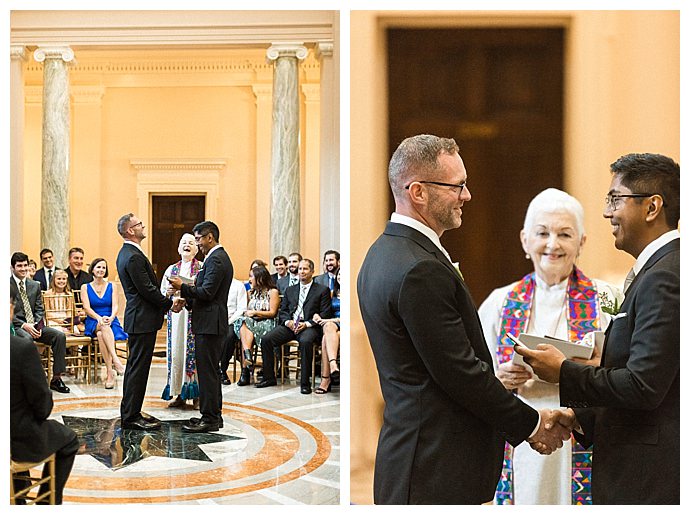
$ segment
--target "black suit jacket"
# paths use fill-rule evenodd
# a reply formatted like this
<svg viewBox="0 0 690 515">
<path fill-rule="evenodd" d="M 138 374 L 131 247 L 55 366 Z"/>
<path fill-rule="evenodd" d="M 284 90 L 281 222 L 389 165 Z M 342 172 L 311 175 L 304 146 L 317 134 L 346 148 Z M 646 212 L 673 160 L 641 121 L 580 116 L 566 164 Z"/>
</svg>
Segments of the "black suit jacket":
<svg viewBox="0 0 690 515">
<path fill-rule="evenodd" d="M 126 299 L 126 305 L 124 319 L 124 330 L 129 334 L 135 334 L 156 332 L 162 327 L 164 314 L 172 307 L 172 300 L 162 295 L 157 285 L 157 278 L 148 259 L 140 249 L 130 243 L 124 243 L 118 255 L 116 263 L 119 277 Z"/>
<path fill-rule="evenodd" d="M 187 308 L 191 310 L 193 332 L 197 334 L 207 334 L 224 336 L 228 334 L 228 324 L 227 299 L 234 272 L 231 261 L 225 249 L 221 247 L 212 252 L 204 261 L 202 268 L 196 277 L 194 286 L 183 284 L 181 288 L 181 294 L 188 302 Z"/>
<path fill-rule="evenodd" d="M 577 438 L 587 446 L 593 443 L 592 488 L 593 500 L 596 504 L 676 504 L 680 503 L 680 357 L 680 276 L 679 272 L 680 240 L 673 240 L 654 253 L 629 287 L 619 313 L 607 328 L 601 367 L 583 366 L 568 360 L 563 363 L 560 374 L 560 396 L 562 406 L 574 407 L 585 436 Z"/>
<path fill-rule="evenodd" d="M 321 318 L 327 319 L 332 317 L 331 312 L 331 302 L 330 291 L 327 287 L 312 281 L 312 283 L 303 305 L 303 310 L 302 321 L 308 321 L 312 320 L 313 316 L 318 313 Z M 279 315 L 279 324 L 284 325 L 286 321 L 293 319 L 294 312 L 297 308 L 299 302 L 300 284 L 288 287 L 285 291 L 285 297 L 281 304 Z M 316 323 L 312 322 L 311 326 L 319 329 L 322 327 Z"/>
<path fill-rule="evenodd" d="M 378 443 L 374 483 L 374 499 L 376 504 L 478 504 L 492 500 L 500 474 L 505 440 L 515 445 L 528 438 L 538 422 L 538 413 L 507 391 L 494 375 L 492 356 L 486 344 L 475 305 L 460 275 L 439 249 L 423 234 L 405 225 L 389 222 L 384 232 L 369 250 L 358 276 L 358 291 L 360 308 L 376 362 L 385 403 L 383 424 Z"/>
<path fill-rule="evenodd" d="M 34 280 L 40 283 L 41 290 L 46 291 L 49 286 L 47 278 L 47 273 L 45 268 L 41 268 L 36 271 L 33 281 Z M 56 268 L 53 275 L 58 269 Z"/>
<path fill-rule="evenodd" d="M 27 277 L 25 285 L 27 295 L 33 314 L 35 323 L 44 318 L 44 308 L 42 300 L 40 284 L 36 281 L 32 280 Z M 22 324 L 27 323 L 26 315 L 23 302 L 21 300 L 18 287 L 13 277 L 10 277 L 10 294 L 14 301 L 14 317 L 12 321 L 15 328 L 21 328 Z"/>
<path fill-rule="evenodd" d="M 76 437 L 73 431 L 57 421 L 47 420 L 53 407 L 53 400 L 35 345 L 15 336 L 10 336 L 10 418 L 11 456 L 18 461 L 39 461 L 66 445 Z"/>
</svg>

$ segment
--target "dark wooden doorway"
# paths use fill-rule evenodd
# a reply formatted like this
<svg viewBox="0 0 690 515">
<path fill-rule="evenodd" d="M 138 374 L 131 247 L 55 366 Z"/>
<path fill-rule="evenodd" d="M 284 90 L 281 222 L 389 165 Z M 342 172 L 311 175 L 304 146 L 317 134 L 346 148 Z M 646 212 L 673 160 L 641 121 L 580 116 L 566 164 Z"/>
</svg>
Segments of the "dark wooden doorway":
<svg viewBox="0 0 690 515">
<path fill-rule="evenodd" d="M 178 246 L 181 236 L 185 233 L 191 233 L 194 226 L 205 219 L 205 196 L 164 196 L 152 196 L 152 228 L 148 233 L 152 239 L 152 263 L 160 284 L 163 274 L 169 265 L 180 260 Z"/>
<path fill-rule="evenodd" d="M 389 142 L 391 154 L 403 139 L 416 134 L 427 133 L 455 139 L 468 172 L 468 185 L 473 198 L 463 210 L 462 228 L 444 234 L 441 241 L 454 260 L 458 260 L 477 305 L 495 288 L 512 282 L 533 269 L 526 260 L 519 241 L 519 233 L 529 201 L 540 191 L 548 187 L 563 188 L 563 29 L 511 29 L 388 29 L 389 71 Z"/>
</svg>

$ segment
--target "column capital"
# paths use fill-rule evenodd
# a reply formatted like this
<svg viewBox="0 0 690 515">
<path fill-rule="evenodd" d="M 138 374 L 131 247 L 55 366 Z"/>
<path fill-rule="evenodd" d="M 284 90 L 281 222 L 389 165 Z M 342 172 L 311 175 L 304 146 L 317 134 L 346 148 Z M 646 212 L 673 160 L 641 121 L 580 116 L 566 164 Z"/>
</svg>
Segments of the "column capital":
<svg viewBox="0 0 690 515">
<path fill-rule="evenodd" d="M 318 42 L 315 47 L 315 55 L 318 60 L 321 60 L 327 57 L 333 57 L 333 48 L 334 46 L 333 41 L 324 41 L 322 42 Z"/>
<path fill-rule="evenodd" d="M 38 62 L 43 62 L 47 59 L 61 59 L 66 62 L 70 62 L 74 60 L 74 51 L 68 46 L 39 46 L 34 52 L 34 59 Z"/>
<path fill-rule="evenodd" d="M 295 57 L 299 60 L 302 60 L 306 58 L 309 50 L 304 46 L 302 42 L 284 42 L 282 43 L 274 43 L 268 48 L 266 53 L 268 62 L 274 61 L 281 57 Z"/>
<path fill-rule="evenodd" d="M 28 60 L 28 55 L 26 47 L 22 45 L 10 45 L 10 54 L 11 60 L 24 61 Z"/>
</svg>

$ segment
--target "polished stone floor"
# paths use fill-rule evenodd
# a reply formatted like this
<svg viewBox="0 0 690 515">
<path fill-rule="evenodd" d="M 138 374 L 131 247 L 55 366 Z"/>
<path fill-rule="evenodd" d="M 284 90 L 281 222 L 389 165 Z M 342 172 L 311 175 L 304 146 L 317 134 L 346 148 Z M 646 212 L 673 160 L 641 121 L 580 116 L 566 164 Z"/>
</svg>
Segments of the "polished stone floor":
<svg viewBox="0 0 690 515">
<path fill-rule="evenodd" d="M 72 391 L 66 395 L 54 393 L 55 404 L 52 417 L 73 428 L 80 438 L 81 447 L 65 491 L 64 504 L 101 503 L 248 504 L 338 504 L 340 500 L 340 411 L 339 390 L 323 395 L 302 395 L 294 379 L 283 385 L 261 389 L 251 386 L 223 386 L 223 409 L 224 427 L 217 432 L 201 434 L 182 433 L 181 426 L 191 417 L 200 415 L 190 406 L 170 409 L 160 396 L 166 381 L 166 370 L 163 358 L 154 358 L 143 411 L 162 420 L 162 430 L 149 432 L 124 430 L 120 427 L 119 412 L 122 384 L 120 377 L 114 390 L 105 390 L 102 382 L 88 385 L 68 377 L 64 380 Z"/>
</svg>

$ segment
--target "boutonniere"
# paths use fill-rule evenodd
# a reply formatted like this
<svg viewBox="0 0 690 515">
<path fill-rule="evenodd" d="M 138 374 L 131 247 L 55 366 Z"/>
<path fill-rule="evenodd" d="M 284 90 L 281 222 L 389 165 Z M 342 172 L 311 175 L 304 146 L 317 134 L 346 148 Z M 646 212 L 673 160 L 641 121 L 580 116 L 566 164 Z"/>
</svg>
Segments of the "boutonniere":
<svg viewBox="0 0 690 515">
<path fill-rule="evenodd" d="M 464 277 L 459 267 L 459 262 L 453 262 L 452 264 L 455 269 L 458 273 L 462 280 L 464 281 Z"/>
<path fill-rule="evenodd" d="M 614 317 L 619 313 L 620 309 L 620 305 L 617 298 L 611 299 L 606 292 L 602 291 L 598 292 L 601 309 L 606 313 Z"/>
</svg>

